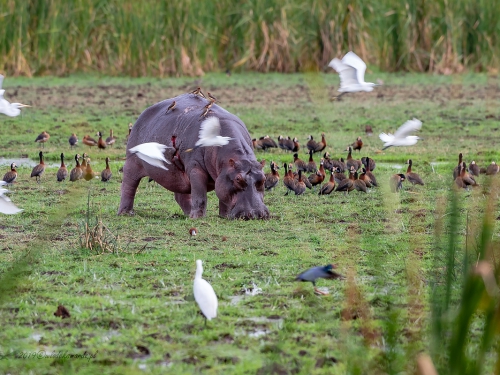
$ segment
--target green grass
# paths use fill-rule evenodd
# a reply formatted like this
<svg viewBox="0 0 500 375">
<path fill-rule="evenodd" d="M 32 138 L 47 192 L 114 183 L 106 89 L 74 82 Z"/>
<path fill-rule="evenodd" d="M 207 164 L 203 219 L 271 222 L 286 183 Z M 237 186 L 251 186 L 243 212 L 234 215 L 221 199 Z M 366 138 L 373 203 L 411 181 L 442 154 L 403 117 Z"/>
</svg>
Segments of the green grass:
<svg viewBox="0 0 500 375">
<path fill-rule="evenodd" d="M 76 72 L 98 72 L 110 75 L 153 76 L 167 76 L 198 75 L 230 69 L 265 72 L 303 72 L 324 70 L 331 59 L 353 49 L 369 62 L 386 71 L 427 71 L 447 74 L 466 70 L 498 72 L 500 2 L 465 0 L 458 1 L 392 0 L 373 1 L 343 0 L 334 2 L 325 0 L 253 0 L 236 3 L 232 0 L 220 0 L 216 2 L 196 2 L 192 0 L 164 3 L 150 0 L 139 3 L 132 1 L 77 0 L 73 2 L 54 0 L 49 2 L 0 0 L 0 21 L 4 27 L 0 28 L 0 70 L 12 75 L 65 75 Z"/>
<path fill-rule="evenodd" d="M 8 99 L 34 105 L 17 118 L 2 117 L 1 158 L 36 158 L 39 149 L 33 140 L 43 129 L 52 134 L 44 149 L 51 164 L 38 186 L 29 176 L 32 169 L 20 160 L 18 181 L 12 188 L 11 199 L 25 211 L 20 215 L 0 217 L 0 325 L 0 352 L 36 351 L 98 354 L 95 359 L 16 359 L 9 355 L 0 361 L 0 372 L 47 374 L 181 373 L 246 374 L 289 373 L 312 374 L 414 373 L 417 353 L 429 352 L 441 373 L 467 373 L 448 370 L 454 354 L 466 347 L 469 358 L 480 352 L 486 374 L 493 372 L 496 356 L 490 352 L 491 339 L 483 337 L 485 313 L 460 312 L 463 285 L 478 286 L 477 279 L 469 279 L 469 266 L 479 258 L 490 259 L 487 245 L 492 238 L 491 252 L 497 255 L 498 225 L 490 219 L 491 235 L 479 235 L 486 204 L 493 219 L 498 216 L 496 197 L 488 197 L 486 186 L 460 195 L 455 209 L 447 204 L 458 152 L 463 152 L 467 163 L 474 159 L 481 167 L 498 158 L 498 83 L 483 75 L 439 77 L 369 73 L 369 79 L 382 78 L 386 84 L 372 93 L 346 96 L 340 103 L 327 100 L 336 93 L 336 75 L 208 75 L 200 81 L 188 79 L 128 79 L 75 76 L 67 78 L 7 79 L 4 84 Z M 195 221 L 185 218 L 170 192 L 143 181 L 136 197 L 135 216 L 116 216 L 120 195 L 119 167 L 123 164 L 127 127 L 148 105 L 193 89 L 198 85 L 217 96 L 223 107 L 243 118 L 252 136 L 297 136 L 303 145 L 308 134 L 326 133 L 327 149 L 334 157 L 346 156 L 345 147 L 361 135 L 365 144 L 361 156 L 371 155 L 378 164 L 374 172 L 382 186 L 366 194 L 319 196 L 308 190 L 304 196 L 286 196 L 283 185 L 264 196 L 273 218 L 267 221 L 231 221 L 217 217 L 217 196 L 210 192 L 206 217 Z M 66 139 L 74 130 L 80 138 L 113 128 L 118 139 L 116 147 L 101 152 L 79 145 L 78 153 L 89 152 L 94 170 L 103 170 L 105 156 L 111 156 L 114 176 L 108 185 L 97 180 L 57 183 L 55 176 L 60 151 L 73 156 Z M 191 293 L 196 259 L 204 260 L 204 276 L 213 286 L 220 301 L 219 316 L 205 327 Z M 119 252 L 101 254 L 80 248 L 80 229 L 86 218 L 89 191 L 91 222 L 97 217 L 118 239 Z M 377 153 L 381 146 L 377 133 L 394 129 L 412 116 L 423 120 L 422 141 L 415 146 Z M 346 281 L 318 281 L 319 286 L 329 288 L 329 296 L 314 296 L 311 285 L 293 282 L 296 275 L 310 266 L 337 263 L 339 272 L 347 276 Z M 390 194 L 387 182 L 391 173 L 404 172 L 408 157 L 427 185 L 407 188 L 399 194 Z M 289 163 L 293 158 L 279 150 L 257 153 L 257 158 Z M 60 303 L 68 308 L 72 317 L 64 320 L 53 315 Z M 468 321 L 465 340 L 454 329 L 463 315 Z M 255 282 L 263 293 L 247 297 L 243 291 Z M 364 125 L 371 124 L 376 135 L 364 137 Z M 200 234 L 191 239 L 187 229 L 196 226 Z M 478 306 L 496 306 L 491 299 Z"/>
</svg>

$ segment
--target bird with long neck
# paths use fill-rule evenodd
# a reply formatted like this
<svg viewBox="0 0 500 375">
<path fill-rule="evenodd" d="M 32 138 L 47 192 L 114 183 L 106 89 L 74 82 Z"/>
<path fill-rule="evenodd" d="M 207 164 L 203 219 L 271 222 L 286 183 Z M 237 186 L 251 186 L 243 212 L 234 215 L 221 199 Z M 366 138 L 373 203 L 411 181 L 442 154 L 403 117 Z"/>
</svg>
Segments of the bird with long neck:
<svg viewBox="0 0 500 375">
<path fill-rule="evenodd" d="M 201 260 L 197 260 L 196 263 L 197 266 L 193 286 L 193 291 L 195 300 L 205 318 L 205 327 L 207 323 L 207 320 L 211 320 L 217 316 L 218 301 L 217 297 L 213 288 L 207 281 L 202 278 L 203 271 L 202 262 Z"/>
<path fill-rule="evenodd" d="M 33 177 L 37 177 L 36 178 L 37 183 L 40 183 L 40 178 L 44 172 L 46 166 L 43 159 L 43 153 L 41 150 L 39 153 L 39 164 L 34 167 L 31 174 L 31 178 Z"/>
<path fill-rule="evenodd" d="M 76 166 L 71 170 L 70 175 L 70 181 L 73 182 L 74 182 L 82 178 L 83 175 L 83 171 L 80 165 L 79 161 L 80 155 L 78 154 L 75 155 Z"/>
<path fill-rule="evenodd" d="M 59 182 L 63 181 L 67 178 L 68 172 L 66 165 L 64 163 L 64 155 L 62 152 L 60 156 L 61 160 L 61 164 L 59 169 L 57 173 L 57 181 Z"/>
<path fill-rule="evenodd" d="M 15 163 L 11 163 L 10 167 L 10 171 L 7 172 L 3 177 L 3 181 L 8 184 L 12 184 L 17 178 L 18 174 L 16 168 L 17 165 Z"/>
</svg>

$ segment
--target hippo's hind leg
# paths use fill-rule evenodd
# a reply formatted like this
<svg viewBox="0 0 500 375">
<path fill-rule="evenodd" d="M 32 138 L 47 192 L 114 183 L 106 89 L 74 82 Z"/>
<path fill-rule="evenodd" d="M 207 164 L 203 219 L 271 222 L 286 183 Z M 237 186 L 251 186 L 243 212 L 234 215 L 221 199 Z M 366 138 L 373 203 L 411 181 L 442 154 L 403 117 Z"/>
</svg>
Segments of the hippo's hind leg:
<svg viewBox="0 0 500 375">
<path fill-rule="evenodd" d="M 189 216 L 191 212 L 191 205 L 192 207 L 191 200 L 191 194 L 189 194 L 175 193 L 174 195 L 177 202 L 183 211 L 186 216 Z"/>
<path fill-rule="evenodd" d="M 207 199 L 207 191 L 208 177 L 207 173 L 203 170 L 199 168 L 195 168 L 190 172 L 191 194 L 191 205 L 190 218 L 197 218 L 202 217 L 206 215 Z"/>
<path fill-rule="evenodd" d="M 128 159 L 125 163 L 123 170 L 123 179 L 121 189 L 121 195 L 120 206 L 118 212 L 119 215 L 128 213 L 129 214 L 133 214 L 133 208 L 134 200 L 137 188 L 142 178 L 146 176 L 142 165 L 138 164 L 132 159 Z"/>
</svg>

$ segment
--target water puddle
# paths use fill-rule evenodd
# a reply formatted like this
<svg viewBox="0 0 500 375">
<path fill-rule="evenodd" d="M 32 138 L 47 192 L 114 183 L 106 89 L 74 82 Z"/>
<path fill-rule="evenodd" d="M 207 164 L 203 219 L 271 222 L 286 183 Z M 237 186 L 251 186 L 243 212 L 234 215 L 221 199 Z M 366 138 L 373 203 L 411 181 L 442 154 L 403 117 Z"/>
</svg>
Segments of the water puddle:
<svg viewBox="0 0 500 375">
<path fill-rule="evenodd" d="M 253 322 L 248 325 L 248 327 L 242 327 L 242 329 L 234 333 L 237 335 L 245 335 L 252 338 L 258 338 L 272 333 L 273 329 L 277 330 L 282 329 L 284 320 L 279 317 L 253 317 L 251 318 L 239 319 L 238 322 Z"/>
</svg>

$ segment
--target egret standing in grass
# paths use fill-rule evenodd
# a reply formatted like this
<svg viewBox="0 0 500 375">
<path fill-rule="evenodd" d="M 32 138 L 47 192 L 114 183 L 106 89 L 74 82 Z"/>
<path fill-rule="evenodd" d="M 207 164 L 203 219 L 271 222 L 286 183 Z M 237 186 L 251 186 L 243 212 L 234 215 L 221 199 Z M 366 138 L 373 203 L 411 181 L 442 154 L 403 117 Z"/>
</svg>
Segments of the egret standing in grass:
<svg viewBox="0 0 500 375">
<path fill-rule="evenodd" d="M 329 63 L 329 66 L 336 70 L 339 74 L 340 78 L 340 88 L 337 90 L 342 93 L 339 97 L 344 94 L 350 92 L 357 92 L 364 91 L 369 92 L 373 91 L 373 88 L 378 85 L 374 83 L 364 81 L 364 77 L 366 69 L 366 65 L 361 58 L 358 57 L 355 53 L 351 51 L 344 56 L 342 60 L 335 58 Z"/>
<path fill-rule="evenodd" d="M 140 144 L 128 150 L 135 154 L 141 159 L 145 161 L 149 164 L 163 169 L 168 170 L 162 163 L 171 164 L 168 160 L 165 159 L 164 153 L 167 148 L 172 148 L 172 147 L 161 144 L 154 142 Z"/>
<path fill-rule="evenodd" d="M 10 103 L 3 97 L 5 90 L 2 89 L 2 85 L 4 77 L 4 76 L 0 74 L 0 113 L 2 113 L 10 117 L 14 117 L 18 116 L 21 112 L 20 108 L 26 107 L 30 107 L 29 105 L 25 105 L 20 103 Z"/>
<path fill-rule="evenodd" d="M 415 118 L 405 122 L 394 134 L 388 133 L 380 133 L 379 138 L 384 142 L 384 150 L 392 146 L 411 146 L 417 144 L 418 140 L 423 138 L 409 134 L 416 132 L 421 129 L 422 122 Z"/>
<path fill-rule="evenodd" d="M 199 139 L 196 143 L 194 148 L 186 150 L 186 152 L 190 152 L 200 147 L 219 146 L 227 145 L 232 138 L 223 136 L 220 135 L 221 127 L 218 117 L 209 117 L 201 123 L 199 134 Z"/>
<path fill-rule="evenodd" d="M 202 279 L 203 268 L 201 260 L 196 260 L 197 267 L 193 286 L 194 296 L 195 300 L 199 307 L 205 318 L 205 324 L 206 326 L 206 321 L 216 317 L 217 315 L 218 300 L 213 288 L 206 280 Z"/>
<path fill-rule="evenodd" d="M 2 188 L 0 188 L 0 213 L 7 214 L 15 214 L 20 212 L 24 210 L 20 209 L 12 203 L 10 199 L 6 196 L 4 194 L 9 192 L 9 190 Z M 8 184 L 4 181 L 0 181 L 0 186 L 3 186 Z"/>
</svg>

